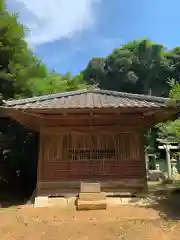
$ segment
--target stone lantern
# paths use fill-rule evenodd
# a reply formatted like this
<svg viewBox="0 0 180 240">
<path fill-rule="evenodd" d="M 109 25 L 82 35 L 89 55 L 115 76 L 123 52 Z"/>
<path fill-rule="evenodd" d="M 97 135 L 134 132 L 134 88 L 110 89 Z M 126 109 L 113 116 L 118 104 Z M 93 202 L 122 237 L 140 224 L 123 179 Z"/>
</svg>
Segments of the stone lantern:
<svg viewBox="0 0 180 240">
<path fill-rule="evenodd" d="M 176 178 L 177 173 L 178 175 L 178 171 L 176 167 L 177 161 L 175 158 L 172 158 L 171 161 L 171 165 L 172 179 L 175 180 Z"/>
</svg>

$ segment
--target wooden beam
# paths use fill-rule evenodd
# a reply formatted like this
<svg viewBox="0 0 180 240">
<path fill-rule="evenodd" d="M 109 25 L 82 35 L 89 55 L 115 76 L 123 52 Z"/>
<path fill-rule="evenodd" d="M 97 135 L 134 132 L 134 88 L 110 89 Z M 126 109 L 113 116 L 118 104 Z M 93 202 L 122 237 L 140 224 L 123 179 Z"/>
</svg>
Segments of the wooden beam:
<svg viewBox="0 0 180 240">
<path fill-rule="evenodd" d="M 48 125 L 64 125 L 64 122 L 61 123 L 60 120 L 64 121 L 73 119 L 77 121 L 82 120 L 90 120 L 89 125 L 94 125 L 93 120 L 97 120 L 104 119 L 107 121 L 117 120 L 117 123 L 121 124 L 125 127 L 124 125 L 136 125 L 135 126 L 140 125 L 142 129 L 146 129 L 161 121 L 168 120 L 170 116 L 178 112 L 178 109 L 166 108 L 153 108 L 153 110 L 148 108 L 129 108 L 129 110 L 126 108 L 120 108 L 116 109 L 112 108 L 104 109 L 81 109 L 70 111 L 73 109 L 67 109 L 67 111 L 63 111 L 55 109 L 41 110 L 43 109 L 28 109 L 28 110 L 12 108 L 3 108 L 2 109 L 8 116 L 17 121 L 28 128 L 33 129 L 31 130 L 39 131 L 40 127 L 45 127 Z M 137 112 L 134 110 L 140 110 Z M 144 113 L 141 111 L 145 111 Z M 70 124 L 70 122 L 66 124 Z"/>
<path fill-rule="evenodd" d="M 150 111 L 143 113 L 143 117 L 144 115 L 145 117 L 154 115 L 159 114 L 167 114 L 171 115 L 176 113 L 179 112 L 177 108 L 171 108 L 167 107 L 169 108 L 165 107 L 167 108 L 152 109 L 154 110 L 150 109 Z"/>
<path fill-rule="evenodd" d="M 165 108 L 167 109 L 163 109 L 153 112 L 155 113 L 151 112 L 148 113 L 144 114 L 143 113 L 144 119 L 145 124 L 146 122 L 146 128 L 149 128 L 156 124 L 160 122 L 163 122 L 168 120 L 174 115 L 178 112 L 179 112 L 177 108 L 176 109 L 174 108 L 175 109 L 169 108 Z"/>
<path fill-rule="evenodd" d="M 126 118 L 137 117 L 137 119 L 142 119 L 143 117 L 139 114 L 131 113 L 127 114 L 123 113 L 119 114 L 102 114 L 104 115 L 98 114 L 94 114 L 90 112 L 90 114 L 88 115 L 79 115 L 73 114 L 75 115 L 63 114 L 48 114 L 38 113 L 34 113 L 23 111 L 23 114 L 33 117 L 40 118 L 40 119 L 53 120 L 67 120 L 74 119 L 74 118 L 78 120 L 82 120 L 87 119 L 87 120 L 92 119 L 100 119 L 104 118 L 109 119 L 115 119 L 119 120 L 123 118 Z"/>
<path fill-rule="evenodd" d="M 61 127 L 49 127 L 41 128 L 40 132 L 47 134 L 51 133 L 59 135 L 62 133 L 72 133 L 72 132 L 89 134 L 90 133 L 97 134 L 97 132 L 106 133 L 110 134 L 112 131 L 112 134 L 117 133 L 131 133 L 137 131 L 138 131 L 142 128 L 139 126 L 130 127 L 128 126 L 65 126 Z"/>
<path fill-rule="evenodd" d="M 40 124 L 39 119 L 34 117 L 23 114 L 23 112 L 21 111 L 19 111 L 15 109 L 13 110 L 8 113 L 9 117 L 13 119 L 26 127 L 34 131 L 39 131 L 40 127 Z"/>
<path fill-rule="evenodd" d="M 155 107 L 151 108 L 147 107 L 120 107 L 116 108 L 111 107 L 107 108 L 76 108 L 78 109 L 73 108 L 61 109 L 53 108 L 41 109 L 43 108 L 31 109 L 20 109 L 28 112 L 35 113 L 54 114 L 67 114 L 65 113 L 72 114 L 83 114 L 95 113 L 106 114 L 106 113 L 110 114 L 115 113 L 121 114 L 122 113 L 136 113 L 138 114 L 151 111 L 159 110 L 159 107 Z M 163 109 L 165 109 L 164 107 Z"/>
</svg>

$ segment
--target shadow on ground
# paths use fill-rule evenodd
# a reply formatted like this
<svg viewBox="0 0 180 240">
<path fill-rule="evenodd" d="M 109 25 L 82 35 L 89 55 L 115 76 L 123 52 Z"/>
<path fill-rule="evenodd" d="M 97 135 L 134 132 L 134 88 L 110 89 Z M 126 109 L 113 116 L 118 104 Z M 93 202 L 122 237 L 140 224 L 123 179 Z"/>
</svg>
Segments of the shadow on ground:
<svg viewBox="0 0 180 240">
<path fill-rule="evenodd" d="M 1 195 L 0 198 L 0 208 L 6 208 L 16 206 L 24 205 L 28 203 L 29 201 L 29 200 L 24 198 L 20 198 L 16 196 L 12 195 L 5 196 Z"/>
<path fill-rule="evenodd" d="M 33 196 L 35 195 L 29 196 L 31 197 L 23 195 L 21 191 L 21 194 L 16 194 L 9 190 L 6 191 L 1 191 L 0 196 L 0 208 L 6 208 L 16 206 L 24 205 L 28 204 L 32 204 L 33 202 Z"/>
<path fill-rule="evenodd" d="M 175 221 L 176 220 L 180 220 L 180 191 L 176 191 L 168 194 L 164 194 L 152 196 L 149 197 L 150 202 L 152 199 L 152 204 L 149 204 L 151 205 L 147 207 L 155 210 L 158 211 L 159 211 L 159 216 L 165 220 L 171 220 Z"/>
</svg>

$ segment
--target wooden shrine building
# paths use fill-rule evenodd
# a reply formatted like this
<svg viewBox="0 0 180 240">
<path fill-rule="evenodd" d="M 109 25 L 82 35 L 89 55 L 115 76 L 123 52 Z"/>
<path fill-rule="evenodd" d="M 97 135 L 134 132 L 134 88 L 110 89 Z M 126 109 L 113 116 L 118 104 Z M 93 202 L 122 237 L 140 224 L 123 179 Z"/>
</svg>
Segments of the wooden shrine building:
<svg viewBox="0 0 180 240">
<path fill-rule="evenodd" d="M 130 191 L 139 191 L 147 188 L 145 157 L 144 150 L 144 132 L 155 123 L 166 120 L 176 113 L 177 109 L 175 105 L 168 106 L 168 99 L 155 97 L 95 89 L 89 89 L 48 95 L 18 100 L 7 101 L 5 108 L 11 118 L 14 119 L 28 128 L 39 132 L 40 136 L 40 142 L 39 157 L 37 175 L 37 195 L 50 195 L 71 193 L 76 195 L 79 191 L 81 181 L 100 182 L 102 190 L 106 192 L 120 191 L 123 189 Z"/>
</svg>

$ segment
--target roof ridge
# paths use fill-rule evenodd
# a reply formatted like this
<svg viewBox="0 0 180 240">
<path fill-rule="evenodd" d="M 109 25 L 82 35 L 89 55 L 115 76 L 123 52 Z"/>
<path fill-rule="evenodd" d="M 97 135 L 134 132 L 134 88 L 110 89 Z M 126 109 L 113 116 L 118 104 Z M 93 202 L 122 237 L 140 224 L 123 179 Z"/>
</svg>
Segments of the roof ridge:
<svg viewBox="0 0 180 240">
<path fill-rule="evenodd" d="M 29 97 L 31 98 L 26 98 L 10 100 L 5 101 L 6 104 L 11 105 L 12 102 L 13 106 L 15 104 L 22 104 L 31 103 L 39 101 L 49 100 L 62 97 L 77 95 L 84 93 L 85 93 L 89 90 L 85 89 L 81 89 L 81 90 L 72 91 L 64 92 L 49 94 L 39 96 Z"/>
<path fill-rule="evenodd" d="M 137 94 L 124 92 L 120 92 L 108 90 L 98 89 L 94 89 L 91 91 L 96 92 L 110 95 L 122 97 L 127 97 L 133 99 L 141 100 L 154 101 L 163 102 L 171 99 L 168 98 L 160 97 L 148 95 L 142 94 Z"/>
</svg>

